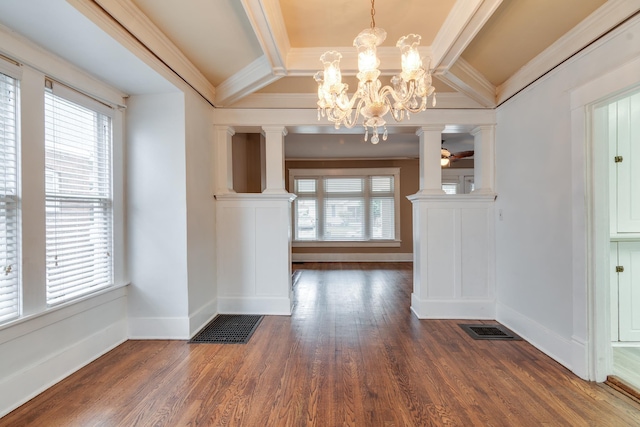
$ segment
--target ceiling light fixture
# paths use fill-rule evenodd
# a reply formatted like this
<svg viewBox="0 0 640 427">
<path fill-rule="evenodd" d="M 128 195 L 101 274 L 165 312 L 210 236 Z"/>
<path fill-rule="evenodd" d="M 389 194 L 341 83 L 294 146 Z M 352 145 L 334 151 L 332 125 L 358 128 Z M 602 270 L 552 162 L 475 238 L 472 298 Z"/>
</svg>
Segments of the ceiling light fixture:
<svg viewBox="0 0 640 427">
<path fill-rule="evenodd" d="M 426 110 L 428 97 L 432 95 L 432 106 L 436 105 L 435 94 L 431 74 L 424 66 L 418 50 L 421 36 L 416 34 L 410 34 L 399 39 L 396 45 L 401 50 L 402 72 L 391 79 L 392 87 L 388 85 L 382 87 L 379 77 L 381 73 L 378 68 L 380 61 L 375 50 L 386 38 L 386 31 L 375 26 L 375 0 L 371 0 L 371 27 L 360 32 L 353 42 L 358 54 L 358 88 L 350 100 L 347 93 L 348 85 L 343 83 L 339 64 L 342 54 L 336 51 L 327 51 L 320 58 L 325 70 L 316 72 L 314 77 L 318 85 L 318 120 L 325 115 L 338 129 L 342 123 L 348 128 L 353 128 L 362 113 L 365 130 L 365 138 L 367 142 L 370 128 L 373 134 L 371 141 L 374 145 L 379 142 L 378 129 L 383 128 L 383 140 L 387 139 L 388 134 L 384 117 L 390 111 L 395 121 L 400 122 L 406 116 Z"/>
</svg>

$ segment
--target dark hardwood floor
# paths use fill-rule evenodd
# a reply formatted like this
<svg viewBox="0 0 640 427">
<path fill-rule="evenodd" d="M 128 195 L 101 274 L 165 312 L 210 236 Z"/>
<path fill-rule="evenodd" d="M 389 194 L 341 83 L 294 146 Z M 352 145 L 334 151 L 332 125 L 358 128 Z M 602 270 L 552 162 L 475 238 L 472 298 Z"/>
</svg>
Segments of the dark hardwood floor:
<svg viewBox="0 0 640 427">
<path fill-rule="evenodd" d="M 295 287 L 295 308 L 292 316 L 266 316 L 247 345 L 189 344 L 183 341 L 128 341 L 1 419 L 1 426 L 419 426 L 640 426 L 640 405 L 606 385 L 585 382 L 524 341 L 473 341 L 453 320 L 418 320 L 409 312 L 412 275 L 411 265 L 399 263 L 371 264 L 294 264 L 301 271 Z"/>
</svg>

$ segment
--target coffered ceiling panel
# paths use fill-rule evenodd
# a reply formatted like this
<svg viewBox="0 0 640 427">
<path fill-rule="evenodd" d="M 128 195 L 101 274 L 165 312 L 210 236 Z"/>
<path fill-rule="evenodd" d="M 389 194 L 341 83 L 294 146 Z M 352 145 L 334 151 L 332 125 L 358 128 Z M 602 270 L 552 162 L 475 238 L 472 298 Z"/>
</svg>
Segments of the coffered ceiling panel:
<svg viewBox="0 0 640 427">
<path fill-rule="evenodd" d="M 471 42 L 461 57 L 483 75 L 495 86 L 502 84 L 519 69 L 558 39 L 567 33 L 589 15 L 606 2 L 605 0 L 504 0 L 498 9 Z"/>
<path fill-rule="evenodd" d="M 361 30 L 370 27 L 371 19 L 371 3 L 367 0 L 330 0 L 318 1 L 280 0 L 280 4 L 290 42 L 292 47 L 303 48 L 334 46 L 351 46 L 354 39 Z M 375 26 L 385 29 L 388 34 L 383 46 L 394 46 L 399 38 L 410 33 L 421 34 L 423 45 L 431 45 L 440 28 L 455 4 L 455 0 L 404 0 L 400 1 L 378 0 L 375 4 Z"/>
</svg>

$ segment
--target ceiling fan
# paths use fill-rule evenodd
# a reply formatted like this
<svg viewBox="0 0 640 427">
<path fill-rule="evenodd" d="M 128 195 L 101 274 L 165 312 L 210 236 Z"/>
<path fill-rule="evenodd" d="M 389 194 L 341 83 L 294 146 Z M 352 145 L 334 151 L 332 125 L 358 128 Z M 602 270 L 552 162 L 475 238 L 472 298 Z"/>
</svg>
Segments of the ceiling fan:
<svg viewBox="0 0 640 427">
<path fill-rule="evenodd" d="M 455 153 L 452 153 L 447 149 L 443 147 L 441 149 L 441 166 L 446 167 L 450 165 L 450 162 L 454 162 L 464 158 L 470 157 L 474 155 L 474 150 L 463 151 Z"/>
</svg>

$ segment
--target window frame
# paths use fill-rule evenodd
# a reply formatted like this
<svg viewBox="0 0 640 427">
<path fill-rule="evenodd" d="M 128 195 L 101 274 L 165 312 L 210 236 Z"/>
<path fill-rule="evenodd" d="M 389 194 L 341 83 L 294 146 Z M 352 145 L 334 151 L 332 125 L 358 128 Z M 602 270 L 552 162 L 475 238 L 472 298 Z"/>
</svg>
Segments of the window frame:
<svg viewBox="0 0 640 427">
<path fill-rule="evenodd" d="M 20 95 L 21 71 L 18 65 L 7 61 L 0 55 L 0 74 L 13 80 L 14 88 L 13 110 L 14 115 L 13 118 L 15 127 L 14 132 L 13 148 L 14 156 L 12 160 L 14 171 L 13 175 L 14 194 L 0 194 L 0 198 L 5 199 L 1 202 L 13 205 L 11 214 L 14 218 L 15 236 L 14 249 L 9 257 L 14 261 L 15 265 L 11 264 L 2 266 L 4 276 L 12 275 L 14 283 L 3 287 L 15 289 L 15 297 L 8 299 L 11 303 L 10 307 L 15 307 L 0 319 L 0 326 L 9 323 L 21 317 L 22 313 L 22 279 L 21 268 L 22 264 L 21 223 L 21 195 L 20 170 L 21 166 L 20 151 L 20 110 L 21 106 Z M 7 217 L 10 215 L 6 214 L 3 216 Z"/>
<path fill-rule="evenodd" d="M 108 123 L 109 128 L 105 135 L 100 135 L 100 131 L 96 128 L 95 133 L 96 141 L 105 140 L 97 149 L 96 153 L 101 152 L 105 163 L 100 166 L 106 166 L 106 172 L 95 179 L 108 179 L 108 190 L 102 194 L 91 195 L 74 193 L 64 194 L 57 191 L 50 193 L 50 189 L 45 184 L 45 202 L 48 207 L 50 203 L 83 204 L 92 210 L 97 206 L 103 206 L 98 213 L 103 212 L 106 217 L 105 225 L 109 228 L 102 234 L 107 241 L 107 254 L 108 260 L 106 264 L 107 274 L 101 276 L 101 282 L 92 284 L 97 276 L 93 276 L 76 291 L 70 292 L 70 296 L 63 295 L 58 297 L 51 295 L 50 282 L 50 251 L 49 244 L 44 244 L 47 258 L 45 286 L 47 307 L 53 307 L 85 298 L 90 295 L 111 288 L 115 285 L 116 266 L 114 256 L 116 233 L 115 227 L 114 184 L 115 113 L 113 108 L 87 95 L 83 94 L 54 81 L 48 79 L 44 88 L 45 106 L 45 120 L 49 112 L 47 99 L 49 95 L 57 97 L 100 116 L 96 118 L 100 124 Z M 57 171 L 49 171 L 47 162 L 44 171 L 45 178 L 50 175 L 55 178 Z M 49 214 L 47 214 L 47 229 L 45 233 L 49 234 Z M 97 264 L 93 263 L 91 268 L 95 269 Z M 77 276 L 80 270 L 73 270 Z M 45 139 L 49 137 L 45 130 Z"/>
<path fill-rule="evenodd" d="M 390 167 L 388 168 L 325 168 L 303 169 L 289 169 L 289 187 L 291 192 L 296 194 L 296 199 L 292 204 L 292 246 L 297 247 L 399 247 L 401 243 L 400 234 L 400 167 Z M 298 240 L 296 230 L 297 204 L 299 200 L 311 199 L 316 201 L 317 218 L 321 219 L 324 214 L 325 191 L 318 187 L 323 187 L 322 180 L 326 178 L 337 178 L 339 177 L 349 178 L 354 177 L 365 178 L 365 191 L 362 196 L 364 200 L 363 205 L 365 207 L 363 215 L 366 224 L 364 233 L 368 240 Z M 393 176 L 394 222 L 394 239 L 372 239 L 370 235 L 370 223 L 369 206 L 370 202 L 375 196 L 371 191 L 369 181 L 372 176 Z M 315 197 L 311 197 L 297 194 L 295 186 L 296 179 L 303 179 L 306 178 L 317 179 Z M 323 224 L 317 224 L 317 236 L 321 236 Z M 345 193 L 345 197 L 349 194 Z"/>
</svg>

